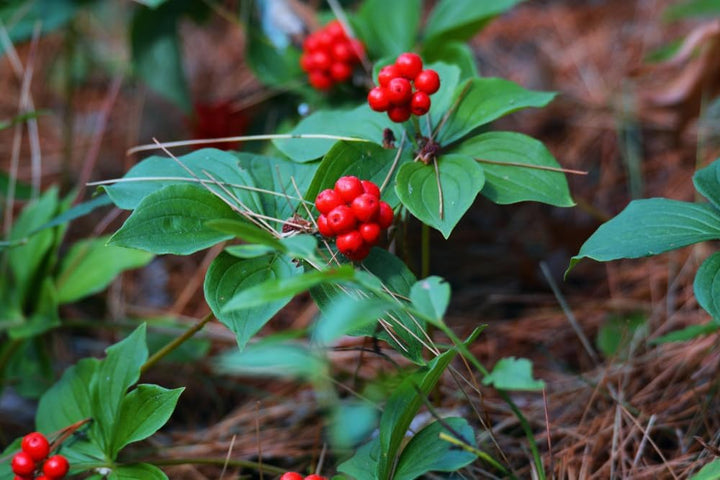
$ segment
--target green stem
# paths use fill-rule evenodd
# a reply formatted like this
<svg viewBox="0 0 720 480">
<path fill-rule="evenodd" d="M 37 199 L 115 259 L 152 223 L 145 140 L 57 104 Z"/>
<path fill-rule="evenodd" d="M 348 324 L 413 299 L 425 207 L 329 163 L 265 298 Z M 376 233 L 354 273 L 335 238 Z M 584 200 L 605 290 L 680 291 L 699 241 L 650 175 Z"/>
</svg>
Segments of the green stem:
<svg viewBox="0 0 720 480">
<path fill-rule="evenodd" d="M 222 457 L 222 458 L 197 457 L 195 458 L 150 459 L 144 460 L 145 462 L 153 464 L 157 466 L 166 466 L 192 464 L 197 465 L 226 465 L 231 467 L 248 468 L 254 469 L 259 471 L 261 470 L 273 474 L 282 474 L 288 470 L 263 463 L 241 460 L 233 460 Z"/>
<path fill-rule="evenodd" d="M 205 326 L 214 317 L 212 313 L 211 312 L 196 324 L 190 328 L 180 336 L 170 342 L 150 357 L 141 367 L 140 372 L 143 374 L 160 360 L 193 336 Z"/>
<path fill-rule="evenodd" d="M 464 442 L 442 431 L 439 435 L 439 439 L 449 442 L 475 455 L 500 471 L 505 475 L 510 475 L 512 478 L 516 478 L 505 467 L 487 453 Z"/>
<path fill-rule="evenodd" d="M 421 273 L 420 278 L 427 278 L 430 273 L 430 228 L 424 221 L 421 225 Z"/>
</svg>

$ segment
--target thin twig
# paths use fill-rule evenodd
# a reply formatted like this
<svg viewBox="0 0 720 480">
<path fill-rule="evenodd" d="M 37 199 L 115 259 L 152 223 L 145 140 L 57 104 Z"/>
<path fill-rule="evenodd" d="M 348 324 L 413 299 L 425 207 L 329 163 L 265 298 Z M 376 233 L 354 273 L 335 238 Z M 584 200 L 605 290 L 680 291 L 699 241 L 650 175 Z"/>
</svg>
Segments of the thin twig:
<svg viewBox="0 0 720 480">
<path fill-rule="evenodd" d="M 197 323 L 187 330 L 180 336 L 176 338 L 167 344 L 150 357 L 140 368 L 140 373 L 143 374 L 160 360 L 181 345 L 204 327 L 209 322 L 214 318 L 213 314 L 209 313 Z"/>
<path fill-rule="evenodd" d="M 390 168 L 387 175 L 383 181 L 380 187 L 380 191 L 382 192 L 389 182 L 396 167 L 399 162 L 407 136 L 407 132 L 403 128 L 400 144 L 397 151 L 396 155 Z"/>
</svg>

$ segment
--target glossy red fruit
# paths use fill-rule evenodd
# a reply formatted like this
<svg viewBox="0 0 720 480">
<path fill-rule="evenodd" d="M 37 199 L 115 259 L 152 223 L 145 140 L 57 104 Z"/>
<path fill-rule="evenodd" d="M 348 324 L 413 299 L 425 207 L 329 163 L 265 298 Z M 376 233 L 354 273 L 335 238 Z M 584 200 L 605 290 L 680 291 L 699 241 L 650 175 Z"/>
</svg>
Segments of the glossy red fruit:
<svg viewBox="0 0 720 480">
<path fill-rule="evenodd" d="M 327 24 L 324 29 L 335 41 L 341 41 L 347 38 L 345 31 L 341 23 L 337 20 L 333 20 Z"/>
<path fill-rule="evenodd" d="M 329 90 L 333 85 L 333 81 L 331 77 L 326 73 L 322 71 L 318 70 L 312 70 L 309 75 L 309 81 L 312 86 L 317 89 L 322 91 Z"/>
<path fill-rule="evenodd" d="M 381 229 L 387 229 L 393 222 L 394 217 L 394 213 L 390 205 L 383 201 L 380 201 L 378 214 L 377 221 Z"/>
<path fill-rule="evenodd" d="M 423 64 L 421 57 L 417 54 L 407 52 L 409 53 L 404 53 L 398 56 L 395 63 L 400 74 L 405 78 L 412 81 L 422 70 Z"/>
<path fill-rule="evenodd" d="M 305 477 L 305 480 L 327 480 L 326 478 L 316 474 L 312 474 Z"/>
<path fill-rule="evenodd" d="M 414 81 L 414 85 L 417 90 L 424 92 L 428 94 L 432 94 L 438 91 L 440 86 L 440 80 L 439 76 L 436 71 L 431 69 L 427 69 L 422 71 L 415 77 Z"/>
<path fill-rule="evenodd" d="M 355 198 L 352 202 L 351 205 L 352 210 L 356 218 L 360 222 L 366 222 L 374 220 L 378 214 L 379 210 L 379 200 L 377 196 L 367 193 L 363 193 Z"/>
<path fill-rule="evenodd" d="M 320 192 L 317 196 L 315 201 L 315 205 L 319 212 L 326 215 L 336 207 L 345 203 L 342 198 L 335 189 L 327 189 Z"/>
<path fill-rule="evenodd" d="M 410 101 L 412 94 L 412 86 L 407 79 L 399 77 L 393 79 L 388 82 L 387 87 L 388 96 L 391 104 L 396 105 L 405 105 Z"/>
<path fill-rule="evenodd" d="M 49 454 L 50 448 L 47 438 L 41 433 L 37 432 L 33 432 L 24 436 L 21 443 L 21 449 L 30 455 L 33 460 L 37 462 L 43 460 Z"/>
<path fill-rule="evenodd" d="M 425 92 L 418 90 L 412 96 L 410 104 L 411 113 L 417 116 L 421 116 L 425 114 L 429 111 L 431 104 L 431 100 L 428 94 Z"/>
<path fill-rule="evenodd" d="M 335 40 L 331 34 L 326 30 L 320 30 L 316 33 L 318 40 L 319 46 L 318 48 L 328 52 L 331 50 L 333 44 L 334 44 Z"/>
<path fill-rule="evenodd" d="M 381 87 L 386 87 L 392 79 L 399 78 L 400 74 L 396 66 L 391 64 L 381 68 L 378 74 L 378 82 Z"/>
<path fill-rule="evenodd" d="M 334 44 L 331 51 L 333 59 L 337 61 L 350 63 L 355 60 L 355 53 L 353 52 L 352 45 L 348 42 L 339 42 Z"/>
<path fill-rule="evenodd" d="M 11 464 L 11 468 L 14 473 L 21 476 L 31 476 L 36 468 L 36 463 L 30 454 L 24 451 L 19 451 L 12 459 Z"/>
<path fill-rule="evenodd" d="M 393 106 L 389 109 L 387 113 L 389 118 L 394 122 L 399 123 L 406 121 L 410 118 L 411 114 L 411 110 L 409 104 L 404 104 L 406 105 Z"/>
<path fill-rule="evenodd" d="M 348 80 L 352 77 L 353 69 L 348 63 L 336 61 L 331 65 L 330 70 L 330 75 L 334 81 L 339 83 L 344 82 Z"/>
<path fill-rule="evenodd" d="M 338 179 L 335 184 L 334 189 L 340 196 L 345 203 L 350 203 L 358 196 L 364 193 L 364 190 L 362 184 L 358 178 L 354 176 L 343 176 Z"/>
<path fill-rule="evenodd" d="M 335 235 L 341 235 L 353 231 L 357 223 L 356 218 L 351 208 L 345 205 L 340 205 L 326 215 L 329 229 Z"/>
<path fill-rule="evenodd" d="M 363 187 L 365 193 L 367 193 L 375 196 L 379 198 L 381 194 L 379 187 L 373 182 L 368 180 L 361 180 L 361 183 Z"/>
<path fill-rule="evenodd" d="M 302 475 L 296 472 L 285 472 L 280 478 L 280 480 L 303 480 L 304 478 Z"/>
<path fill-rule="evenodd" d="M 364 244 L 364 240 L 358 230 L 353 230 L 351 231 L 336 237 L 336 246 L 340 252 L 349 258 L 355 259 L 356 254 L 360 252 Z"/>
<path fill-rule="evenodd" d="M 358 230 L 363 238 L 364 242 L 371 246 L 376 244 L 380 238 L 382 230 L 378 223 L 370 222 L 361 224 Z"/>
<path fill-rule="evenodd" d="M 333 61 L 331 56 L 325 51 L 319 50 L 311 54 L 310 61 L 313 66 L 313 70 L 329 71 Z"/>
<path fill-rule="evenodd" d="M 69 470 L 69 464 L 66 458 L 62 455 L 54 455 L 46 460 L 43 465 L 43 473 L 47 476 L 53 478 L 61 478 L 65 476 Z"/>
<path fill-rule="evenodd" d="M 312 59 L 312 55 L 308 53 L 303 53 L 300 58 L 300 65 L 302 69 L 302 70 L 308 73 L 314 69 L 315 67 L 314 63 Z"/>
<path fill-rule="evenodd" d="M 384 87 L 373 87 L 368 94 L 368 103 L 371 109 L 378 112 L 382 112 L 387 111 L 390 106 L 390 103 L 387 91 Z"/>
<path fill-rule="evenodd" d="M 319 39 L 316 33 L 314 33 L 307 36 L 303 42 L 303 50 L 308 53 L 316 51 L 320 48 L 320 44 Z"/>
<path fill-rule="evenodd" d="M 334 233 L 328 222 L 327 217 L 322 214 L 318 216 L 316 222 L 318 227 L 318 231 L 322 236 L 330 237 L 334 236 Z"/>
</svg>

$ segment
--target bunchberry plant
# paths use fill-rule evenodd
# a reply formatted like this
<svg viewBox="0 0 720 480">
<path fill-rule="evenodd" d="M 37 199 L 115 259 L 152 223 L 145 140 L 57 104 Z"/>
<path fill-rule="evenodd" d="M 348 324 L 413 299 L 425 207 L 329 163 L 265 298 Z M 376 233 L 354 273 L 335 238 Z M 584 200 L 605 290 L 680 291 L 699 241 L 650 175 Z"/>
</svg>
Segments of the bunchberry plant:
<svg viewBox="0 0 720 480">
<path fill-rule="evenodd" d="M 346 82 L 352 77 L 353 71 L 364 55 L 364 46 L 359 40 L 348 37 L 342 24 L 335 19 L 321 29 L 307 36 L 303 42 L 303 53 L 300 58 L 300 64 L 302 68 L 308 75 L 308 81 L 315 89 L 323 91 L 331 89 L 335 84 Z"/>
</svg>

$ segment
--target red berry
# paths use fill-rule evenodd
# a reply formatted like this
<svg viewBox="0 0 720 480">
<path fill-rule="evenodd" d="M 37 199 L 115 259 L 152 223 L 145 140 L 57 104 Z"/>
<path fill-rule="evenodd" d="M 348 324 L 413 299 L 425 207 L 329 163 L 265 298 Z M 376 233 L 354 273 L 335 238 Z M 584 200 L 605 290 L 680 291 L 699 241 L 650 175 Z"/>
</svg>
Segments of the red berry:
<svg viewBox="0 0 720 480">
<path fill-rule="evenodd" d="M 400 77 L 401 78 L 395 78 L 389 81 L 387 85 L 388 96 L 391 104 L 396 105 L 402 105 L 406 104 L 410 101 L 412 94 L 412 86 L 408 80 Z"/>
<path fill-rule="evenodd" d="M 391 107 L 387 112 L 388 116 L 392 121 L 397 123 L 401 123 L 409 119 L 411 115 L 411 110 L 408 104 Z"/>
<path fill-rule="evenodd" d="M 296 472 L 285 472 L 280 478 L 280 480 L 303 480 L 303 476 L 300 474 Z"/>
<path fill-rule="evenodd" d="M 415 88 L 428 94 L 432 94 L 438 91 L 440 86 L 440 80 L 439 76 L 435 70 L 427 69 L 422 71 L 415 77 L 414 82 Z"/>
<path fill-rule="evenodd" d="M 392 79 L 400 77 L 398 69 L 395 65 L 387 65 L 380 70 L 378 74 L 378 82 L 381 87 L 386 87 Z"/>
<path fill-rule="evenodd" d="M 333 189 L 327 189 L 320 192 L 317 196 L 315 200 L 315 205 L 319 212 L 323 214 L 327 214 L 331 211 L 336 207 L 344 203 L 344 201 L 338 193 L 338 192 Z"/>
<path fill-rule="evenodd" d="M 379 210 L 379 198 L 369 193 L 364 193 L 356 197 L 352 202 L 351 207 L 356 219 L 360 222 L 367 222 L 375 219 Z"/>
<path fill-rule="evenodd" d="M 341 23 L 337 20 L 333 20 L 326 25 L 324 29 L 335 41 L 345 40 L 347 36 L 344 29 Z"/>
<path fill-rule="evenodd" d="M 390 107 L 390 103 L 387 91 L 384 87 L 373 87 L 368 94 L 368 103 L 371 109 L 378 112 L 382 112 L 386 111 Z"/>
<path fill-rule="evenodd" d="M 322 236 L 331 237 L 335 235 L 329 224 L 326 216 L 322 214 L 318 216 L 316 222 L 318 227 L 318 231 Z"/>
<path fill-rule="evenodd" d="M 422 91 L 418 90 L 413 95 L 411 99 L 410 106 L 411 112 L 417 116 L 421 116 L 425 114 L 429 111 L 431 104 L 431 100 L 428 94 Z"/>
<path fill-rule="evenodd" d="M 322 71 L 318 70 L 312 70 L 309 75 L 309 81 L 312 86 L 317 89 L 322 91 L 329 90 L 333 86 L 333 82 L 331 77 L 327 74 Z"/>
<path fill-rule="evenodd" d="M 391 225 L 393 221 L 394 215 L 393 211 L 389 204 L 383 201 L 379 201 L 379 210 L 377 219 L 379 226 L 383 229 L 387 229 Z"/>
<path fill-rule="evenodd" d="M 321 30 L 316 33 L 318 39 L 319 49 L 329 52 L 335 42 L 335 40 L 331 33 L 326 30 Z"/>
<path fill-rule="evenodd" d="M 367 180 L 361 180 L 361 183 L 363 187 L 365 193 L 367 193 L 375 196 L 379 198 L 381 194 L 379 188 L 376 184 L 371 181 Z"/>
<path fill-rule="evenodd" d="M 358 230 L 363 238 L 364 242 L 370 245 L 375 245 L 378 241 L 380 237 L 382 230 L 378 224 L 373 222 L 361 224 Z"/>
<path fill-rule="evenodd" d="M 354 176 L 343 176 L 336 181 L 334 189 L 339 195 L 343 201 L 349 204 L 358 196 L 364 193 L 364 190 L 362 184 L 358 178 Z"/>
<path fill-rule="evenodd" d="M 341 235 L 350 232 L 355 228 L 356 222 L 356 218 L 351 208 L 345 205 L 340 205 L 334 209 L 328 214 L 326 215 L 329 228 L 335 235 Z"/>
<path fill-rule="evenodd" d="M 36 464 L 32 457 L 29 453 L 24 451 L 19 451 L 12 459 L 11 464 L 11 468 L 14 473 L 21 476 L 28 476 L 32 475 L 36 468 Z"/>
<path fill-rule="evenodd" d="M 49 477 L 54 478 L 60 478 L 64 477 L 67 473 L 69 469 L 69 464 L 67 460 L 64 456 L 60 455 L 54 455 L 46 460 L 44 464 L 42 469 L 44 474 Z"/>
<path fill-rule="evenodd" d="M 349 258 L 354 259 L 355 255 L 360 252 L 364 244 L 364 240 L 358 230 L 353 230 L 341 235 L 336 238 L 336 245 L 339 251 Z"/>
<path fill-rule="evenodd" d="M 311 54 L 310 62 L 312 62 L 313 70 L 329 71 L 332 64 L 332 58 L 326 51 L 320 50 Z"/>
<path fill-rule="evenodd" d="M 56 478 L 61 478 L 59 477 L 49 477 L 45 475 L 41 475 L 37 477 L 35 477 L 35 480 L 56 480 Z"/>
<path fill-rule="evenodd" d="M 344 82 L 351 78 L 353 70 L 349 63 L 336 61 L 331 65 L 330 70 L 330 74 L 333 80 L 337 82 Z"/>
<path fill-rule="evenodd" d="M 312 474 L 305 477 L 305 480 L 327 480 L 326 478 L 316 474 Z"/>
<path fill-rule="evenodd" d="M 339 42 L 334 44 L 332 48 L 332 57 L 337 61 L 341 62 L 352 63 L 355 59 L 355 54 L 350 43 L 348 42 Z"/>
<path fill-rule="evenodd" d="M 303 50 L 308 53 L 311 53 L 319 49 L 320 47 L 319 39 L 317 34 L 315 33 L 309 35 L 304 39 L 303 44 Z"/>
<path fill-rule="evenodd" d="M 409 80 L 413 80 L 421 71 L 423 67 L 423 63 L 421 57 L 414 53 L 403 53 L 397 57 L 395 64 L 397 66 L 398 70 L 403 77 Z"/>
<path fill-rule="evenodd" d="M 50 450 L 49 443 L 45 436 L 41 433 L 37 432 L 33 432 L 24 436 L 21 443 L 21 449 L 25 452 L 29 454 L 34 461 L 41 461 L 48 455 Z"/>
<path fill-rule="evenodd" d="M 315 67 L 314 63 L 312 59 L 312 55 L 308 53 L 303 53 L 300 58 L 300 65 L 303 71 L 308 72 L 312 71 Z"/>
</svg>

